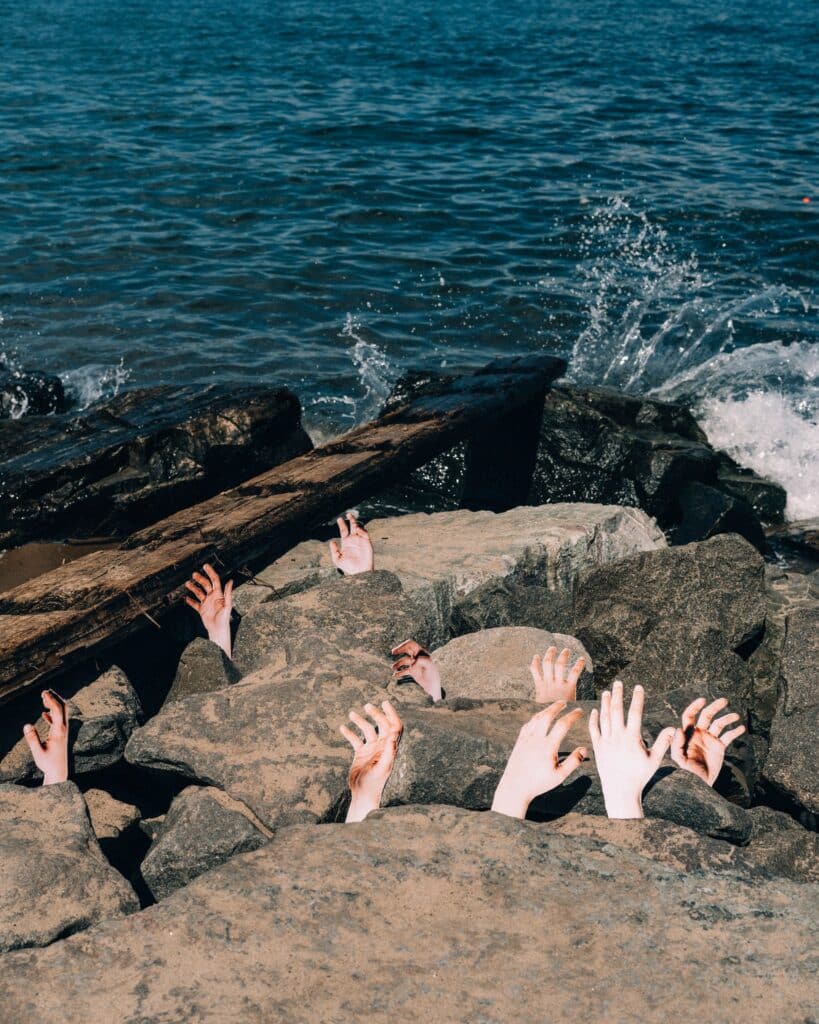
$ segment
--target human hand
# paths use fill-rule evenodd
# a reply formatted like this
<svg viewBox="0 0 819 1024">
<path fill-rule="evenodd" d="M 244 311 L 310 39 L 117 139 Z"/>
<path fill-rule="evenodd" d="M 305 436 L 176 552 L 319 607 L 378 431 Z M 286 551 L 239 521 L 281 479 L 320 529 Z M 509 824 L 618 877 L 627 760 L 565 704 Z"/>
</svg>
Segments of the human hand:
<svg viewBox="0 0 819 1024">
<path fill-rule="evenodd" d="M 210 640 L 220 646 L 227 656 L 231 658 L 231 632 L 230 625 L 233 591 L 233 581 L 228 581 L 223 590 L 219 575 L 207 562 L 203 567 L 205 575 L 195 571 L 190 581 L 186 582 L 185 586 L 195 597 L 185 597 L 185 602 L 199 614 Z"/>
<path fill-rule="evenodd" d="M 340 726 L 340 732 L 353 747 L 354 755 L 349 775 L 349 786 L 351 793 L 351 803 L 346 819 L 347 823 L 361 821 L 373 810 L 379 807 L 384 788 L 392 770 L 404 726 L 390 701 L 383 701 L 380 710 L 370 703 L 365 704 L 363 709 L 375 725 L 368 721 L 354 710 L 349 711 L 349 718 L 363 734 L 363 740 L 353 729 L 346 725 Z"/>
<path fill-rule="evenodd" d="M 557 657 L 557 647 L 550 646 L 541 660 L 537 655 L 533 658 L 530 669 L 535 685 L 535 700 L 540 703 L 547 703 L 557 700 L 571 702 L 576 700 L 577 683 L 585 667 L 586 661 L 585 657 L 579 657 L 567 674 L 568 664 L 572 653 L 565 647 Z"/>
<path fill-rule="evenodd" d="M 429 654 L 415 640 L 407 640 L 392 650 L 391 655 L 396 659 L 393 664 L 393 678 L 411 677 L 435 702 L 441 701 L 443 695 L 439 669 Z"/>
<path fill-rule="evenodd" d="M 347 516 L 347 523 L 342 516 L 337 521 L 340 534 L 341 546 L 335 541 L 329 541 L 330 554 L 334 566 L 346 575 L 353 575 L 373 570 L 374 561 L 371 540 L 365 528 L 358 523 L 355 513 L 349 512 Z"/>
<path fill-rule="evenodd" d="M 565 707 L 565 702 L 559 701 L 537 713 L 522 727 L 494 796 L 492 810 L 513 817 L 524 819 L 530 803 L 534 798 L 555 788 L 567 779 L 583 761 L 587 753 L 584 747 L 578 747 L 559 764 L 559 746 L 572 726 L 582 717 L 582 709 L 576 709 L 561 718 L 557 718 Z"/>
<path fill-rule="evenodd" d="M 589 728 L 608 818 L 643 818 L 642 793 L 645 786 L 657 770 L 672 740 L 675 730 L 669 727 L 661 731 L 650 750 L 643 743 L 641 732 L 644 691 L 641 685 L 634 686 L 627 722 L 624 718 L 623 683 L 615 679 L 611 692 L 604 691 L 601 698 L 599 715 L 597 709 L 591 710 Z"/>
<path fill-rule="evenodd" d="M 36 766 L 43 774 L 43 785 L 65 782 L 68 778 L 68 709 L 62 698 L 52 690 L 45 690 L 41 695 L 45 709 L 43 716 L 50 726 L 48 735 L 45 741 L 41 741 L 37 732 L 31 724 L 24 725 L 23 732 Z"/>
<path fill-rule="evenodd" d="M 671 749 L 671 757 L 678 766 L 693 773 L 712 786 L 719 775 L 727 747 L 745 732 L 745 726 L 741 725 L 724 733 L 727 726 L 739 721 L 740 715 L 734 712 L 716 719 L 713 717 L 728 706 L 728 700 L 722 697 L 705 706 L 708 698 L 701 697 L 691 703 L 682 713 L 682 728 L 675 731 Z"/>
</svg>

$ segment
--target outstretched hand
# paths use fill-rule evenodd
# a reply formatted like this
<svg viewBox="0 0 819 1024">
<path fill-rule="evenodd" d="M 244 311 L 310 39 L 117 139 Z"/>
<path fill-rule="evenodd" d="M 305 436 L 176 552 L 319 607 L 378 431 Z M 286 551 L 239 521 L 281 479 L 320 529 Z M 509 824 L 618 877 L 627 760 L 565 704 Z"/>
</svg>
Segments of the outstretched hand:
<svg viewBox="0 0 819 1024">
<path fill-rule="evenodd" d="M 439 669 L 430 655 L 415 640 L 407 640 L 393 649 L 391 653 L 395 660 L 393 664 L 393 680 L 408 677 L 415 681 L 436 703 L 442 699 L 443 693 Z"/>
<path fill-rule="evenodd" d="M 194 572 L 190 581 L 186 582 L 185 586 L 194 596 L 185 598 L 186 603 L 199 614 L 210 640 L 218 645 L 230 659 L 232 650 L 230 625 L 233 595 L 233 580 L 229 581 L 223 588 L 220 578 L 212 566 L 206 563 L 203 567 L 204 573 Z"/>
<path fill-rule="evenodd" d="M 347 515 L 347 521 L 342 517 L 338 518 L 337 522 L 340 534 L 341 545 L 335 541 L 329 541 L 330 554 L 334 566 L 346 575 L 358 574 L 373 570 L 373 551 L 370 538 L 365 528 L 358 523 L 356 515 L 350 511 Z"/>
<path fill-rule="evenodd" d="M 535 685 L 535 700 L 540 703 L 547 703 L 557 700 L 571 702 L 576 700 L 577 683 L 585 667 L 586 659 L 580 656 L 569 671 L 568 668 L 571 652 L 568 648 L 564 648 L 558 657 L 556 646 L 550 646 L 541 660 L 537 655 L 533 658 L 530 669 Z"/>
<path fill-rule="evenodd" d="M 22 729 L 37 768 L 42 772 L 44 785 L 66 782 L 68 778 L 68 709 L 61 697 L 51 690 L 45 690 L 41 695 L 45 709 L 42 716 L 50 726 L 48 735 L 45 741 L 41 741 L 37 732 L 31 724 L 26 724 Z"/>
<path fill-rule="evenodd" d="M 671 757 L 678 766 L 693 773 L 705 781 L 709 786 L 713 786 L 721 770 L 727 748 L 731 743 L 745 732 L 745 726 L 741 725 L 726 732 L 727 727 L 740 720 L 740 715 L 734 712 L 715 719 L 715 715 L 729 705 L 725 697 L 714 701 L 706 706 L 707 699 L 703 697 L 692 702 L 682 713 L 682 728 L 675 731 L 671 749 Z"/>
<path fill-rule="evenodd" d="M 354 755 L 349 775 L 349 786 L 351 793 L 351 801 L 346 821 L 351 822 L 361 821 L 373 810 L 379 807 L 384 788 L 392 770 L 404 726 L 390 701 L 383 701 L 380 709 L 369 703 L 364 705 L 364 711 L 372 723 L 352 709 L 349 713 L 349 719 L 360 731 L 364 738 L 347 725 L 342 725 L 339 730 L 353 747 Z"/>
<path fill-rule="evenodd" d="M 589 728 L 608 818 L 643 818 L 642 793 L 645 786 L 657 770 L 671 743 L 675 730 L 669 727 L 661 731 L 650 750 L 644 744 L 641 733 L 644 691 L 640 684 L 634 687 L 627 720 L 624 715 L 623 683 L 615 679 L 611 692 L 605 690 L 601 697 L 600 710 L 595 709 L 590 713 Z"/>
<path fill-rule="evenodd" d="M 513 817 L 524 819 L 530 803 L 534 798 L 555 788 L 567 779 L 579 766 L 586 756 L 586 750 L 580 746 L 559 763 L 560 745 L 572 726 L 582 717 L 582 709 L 576 709 L 561 718 L 557 718 L 565 707 L 565 702 L 559 701 L 536 714 L 522 727 L 494 796 L 492 810 Z"/>
</svg>

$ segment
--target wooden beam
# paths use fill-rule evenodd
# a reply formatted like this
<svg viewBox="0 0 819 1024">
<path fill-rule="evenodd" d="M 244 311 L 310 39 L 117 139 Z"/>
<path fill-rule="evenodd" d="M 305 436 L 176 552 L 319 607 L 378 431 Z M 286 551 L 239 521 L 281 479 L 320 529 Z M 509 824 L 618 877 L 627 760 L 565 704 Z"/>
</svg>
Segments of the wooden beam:
<svg viewBox="0 0 819 1024">
<path fill-rule="evenodd" d="M 498 361 L 469 376 L 454 380 L 321 447 L 317 448 L 195 506 L 183 510 L 131 536 L 119 548 L 95 552 L 0 595 L 0 700 L 6 699 L 83 660 L 181 601 L 183 586 L 193 570 L 215 557 L 228 573 L 261 558 L 272 560 L 285 552 L 319 524 L 458 442 L 485 429 L 490 417 L 503 416 L 507 421 L 517 408 L 530 425 L 532 404 L 542 403 L 546 387 L 566 368 L 556 357 L 541 355 Z"/>
</svg>

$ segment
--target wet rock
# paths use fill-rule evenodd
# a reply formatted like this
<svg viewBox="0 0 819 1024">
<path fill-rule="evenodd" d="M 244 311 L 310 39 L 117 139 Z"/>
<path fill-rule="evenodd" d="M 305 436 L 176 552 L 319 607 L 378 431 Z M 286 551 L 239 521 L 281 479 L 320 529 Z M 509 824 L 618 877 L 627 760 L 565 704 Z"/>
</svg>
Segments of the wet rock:
<svg viewBox="0 0 819 1024">
<path fill-rule="evenodd" d="M 140 721 L 142 714 L 139 700 L 127 677 L 114 665 L 89 685 L 82 688 L 67 700 L 70 715 L 69 726 L 70 775 L 73 777 L 111 767 L 122 759 L 127 740 Z M 0 763 L 0 781 L 33 781 L 42 777 L 35 767 L 26 740 L 20 738 Z M 30 709 L 29 719 L 43 739 L 48 734 L 48 726 L 39 715 L 41 709 L 39 695 L 29 699 Z"/>
<path fill-rule="evenodd" d="M 794 521 L 768 529 L 767 534 L 769 543 L 783 562 L 800 572 L 809 573 L 819 569 L 819 517 L 809 519 Z"/>
<path fill-rule="evenodd" d="M 116 992 L 116 1014 L 121 1020 L 260 1021 L 309 1019 L 477 1021 L 560 1019 L 608 1020 L 624 1013 L 650 1024 L 668 1021 L 669 1006 L 704 1006 L 728 1024 L 760 1024 L 769 1019 L 773 991 L 778 1020 L 807 1020 L 814 1014 L 816 984 L 808 951 L 818 908 L 815 890 L 782 880 L 746 882 L 712 872 L 688 876 L 629 851 L 585 837 L 556 834 L 547 826 L 449 808 L 428 807 L 381 811 L 361 824 L 281 829 L 265 847 L 229 861 L 147 911 L 42 950 L 6 954 L 0 966 L 0 992 L 7 1024 L 22 1024 L 36 1015 L 73 1024 L 110 1019 L 112 992 Z"/>
<path fill-rule="evenodd" d="M 783 522 L 787 499 L 786 491 L 778 484 L 758 476 L 753 472 L 741 467 L 723 453 L 718 453 L 719 460 L 718 469 L 718 484 L 719 490 L 750 505 L 757 518 L 764 524 L 778 524 Z"/>
<path fill-rule="evenodd" d="M 819 882 L 819 834 L 804 828 L 788 815 L 764 806 L 757 806 L 749 811 L 752 822 L 752 836 L 747 850 L 754 862 L 766 869 L 770 874 L 806 882 Z"/>
<path fill-rule="evenodd" d="M 225 688 L 239 681 L 241 674 L 233 661 L 229 659 L 218 645 L 205 638 L 197 637 L 185 648 L 180 659 L 175 677 L 165 702 L 171 702 L 196 693 L 204 693 Z"/>
<path fill-rule="evenodd" d="M 205 390 L 189 387 L 158 387 L 128 392 L 94 404 L 81 413 L 0 422 L 0 547 L 15 546 L 30 540 L 125 535 L 178 509 L 209 497 L 311 448 L 311 444 L 301 425 L 299 400 L 286 389 L 213 386 Z"/>
<path fill-rule="evenodd" d="M 631 683 L 641 682 L 652 695 L 690 685 L 691 679 L 706 679 L 717 692 L 733 700 L 748 700 L 752 695 L 752 677 L 742 657 L 761 637 L 766 611 L 762 557 L 746 541 L 734 535 L 725 535 L 700 543 L 639 554 L 590 571 L 580 580 L 575 599 L 576 634 L 595 660 L 595 682 L 599 690 L 618 676 Z"/>
<path fill-rule="evenodd" d="M 696 481 L 687 482 L 679 491 L 677 499 L 679 520 L 669 532 L 673 543 L 681 545 L 723 534 L 737 534 L 745 538 L 760 552 L 764 551 L 766 544 L 765 535 L 756 513 L 745 500 L 734 495 L 725 493 L 715 487 Z"/>
<path fill-rule="evenodd" d="M 769 753 L 764 767 L 765 781 L 813 816 L 819 815 L 819 761 L 816 756 L 816 739 L 819 729 L 819 603 L 809 607 L 799 608 L 788 614 L 781 663 L 781 696 L 771 728 Z"/>
<path fill-rule="evenodd" d="M 71 782 L 32 789 L 13 785 L 0 785 L 0 952 L 31 946 L 42 946 L 109 918 L 118 917 L 138 909 L 138 900 L 129 885 L 105 860 L 93 832 L 83 799 L 75 785 Z M 4 1020 L 11 1020 L 4 1006 Z"/>
<path fill-rule="evenodd" d="M 586 658 L 586 667 L 578 683 L 578 699 L 594 699 L 593 663 L 584 647 L 575 637 L 528 627 L 498 627 L 464 635 L 453 640 L 431 654 L 440 671 L 443 688 L 447 696 L 486 699 L 514 697 L 530 700 L 534 699 L 534 685 L 529 666 L 534 655 L 542 656 L 550 646 L 556 646 L 559 651 L 568 647 L 571 651 L 570 666 L 580 656 Z"/>
<path fill-rule="evenodd" d="M 83 794 L 95 835 L 100 842 L 118 839 L 124 833 L 137 824 L 140 819 L 140 811 L 136 806 L 119 801 L 102 789 L 89 789 Z"/>
<path fill-rule="evenodd" d="M 163 899 L 205 872 L 223 863 L 235 855 L 257 849 L 266 843 L 272 835 L 244 805 L 214 788 L 189 787 L 176 797 L 156 834 L 152 845 L 142 864 L 142 875 L 155 900 Z"/>
<path fill-rule="evenodd" d="M 45 415 L 64 412 L 67 406 L 63 385 L 58 377 L 31 370 L 12 370 L 0 364 L 0 418 L 18 419 L 27 415 Z"/>
<path fill-rule="evenodd" d="M 572 633 L 572 595 L 580 571 L 666 545 L 663 535 L 644 514 L 636 510 L 597 505 L 556 505 L 521 507 L 502 513 L 461 511 L 410 515 L 367 523 L 375 551 L 375 567 L 396 574 L 407 594 L 424 603 L 441 627 L 440 643 L 450 636 L 495 626 L 522 625 Z M 297 547 L 259 574 L 259 580 L 270 589 L 270 598 L 315 586 L 319 579 L 336 578 L 325 544 L 310 542 Z M 258 589 L 241 586 L 236 593 L 237 608 L 244 612 L 243 601 L 258 602 Z"/>
</svg>

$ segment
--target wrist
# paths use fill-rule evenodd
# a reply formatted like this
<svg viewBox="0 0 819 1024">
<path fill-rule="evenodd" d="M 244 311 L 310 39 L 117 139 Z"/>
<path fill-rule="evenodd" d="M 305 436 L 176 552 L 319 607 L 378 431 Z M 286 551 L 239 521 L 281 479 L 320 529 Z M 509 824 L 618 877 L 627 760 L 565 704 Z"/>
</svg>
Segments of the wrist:
<svg viewBox="0 0 819 1024">
<path fill-rule="evenodd" d="M 229 621 L 225 624 L 211 627 L 207 630 L 209 640 L 221 648 L 228 658 L 230 658 L 232 648 L 230 623 Z"/>
<path fill-rule="evenodd" d="M 68 777 L 67 769 L 65 772 L 49 772 L 44 774 L 42 785 L 46 785 L 59 784 L 67 781 Z"/>
<path fill-rule="evenodd" d="M 348 823 L 363 821 L 367 816 L 371 812 L 378 809 L 380 805 L 380 797 L 376 800 L 373 795 L 358 791 L 352 793 L 350 804 L 345 821 Z"/>
<path fill-rule="evenodd" d="M 607 817 L 614 819 L 641 819 L 645 817 L 642 805 L 641 794 L 608 794 L 604 792 L 604 800 Z"/>
<path fill-rule="evenodd" d="M 495 792 L 491 808 L 495 812 L 520 819 L 524 819 L 532 798 L 528 793 L 523 792 L 504 776 L 501 779 Z"/>
</svg>

